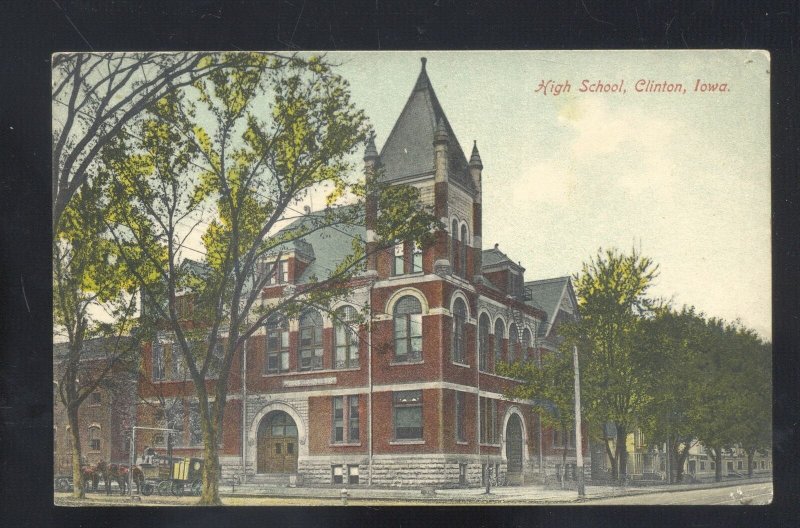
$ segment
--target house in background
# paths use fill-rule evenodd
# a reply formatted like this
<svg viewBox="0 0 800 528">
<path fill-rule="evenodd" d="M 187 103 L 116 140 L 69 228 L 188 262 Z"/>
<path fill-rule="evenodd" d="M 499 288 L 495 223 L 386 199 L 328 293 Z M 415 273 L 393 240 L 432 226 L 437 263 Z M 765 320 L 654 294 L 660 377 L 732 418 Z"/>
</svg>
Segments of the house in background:
<svg viewBox="0 0 800 528">
<path fill-rule="evenodd" d="M 85 463 L 94 465 L 101 461 L 129 464 L 130 428 L 134 423 L 137 401 L 137 375 L 121 363 L 114 366 L 112 372 L 88 397 L 80 407 L 78 416 L 80 431 L 82 454 Z M 70 475 L 72 470 L 72 438 L 66 410 L 59 397 L 59 385 L 63 376 L 68 348 L 68 343 L 55 343 L 53 351 L 53 441 L 54 475 Z M 114 345 L 111 339 L 96 338 L 85 341 L 78 381 L 83 377 L 87 381 L 90 376 L 107 366 L 110 351 Z M 129 338 L 123 337 L 115 346 L 131 346 Z"/>
</svg>

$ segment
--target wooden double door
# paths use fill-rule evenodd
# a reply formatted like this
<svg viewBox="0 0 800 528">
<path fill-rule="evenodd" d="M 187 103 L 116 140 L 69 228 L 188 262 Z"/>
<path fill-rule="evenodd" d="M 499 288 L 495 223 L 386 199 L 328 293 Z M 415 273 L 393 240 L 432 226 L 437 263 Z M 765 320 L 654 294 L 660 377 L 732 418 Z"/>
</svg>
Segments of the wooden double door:
<svg viewBox="0 0 800 528">
<path fill-rule="evenodd" d="M 293 473 L 297 472 L 298 448 L 298 433 L 296 424 L 286 412 L 276 411 L 265 416 L 260 425 L 257 440 L 257 473 Z"/>
</svg>

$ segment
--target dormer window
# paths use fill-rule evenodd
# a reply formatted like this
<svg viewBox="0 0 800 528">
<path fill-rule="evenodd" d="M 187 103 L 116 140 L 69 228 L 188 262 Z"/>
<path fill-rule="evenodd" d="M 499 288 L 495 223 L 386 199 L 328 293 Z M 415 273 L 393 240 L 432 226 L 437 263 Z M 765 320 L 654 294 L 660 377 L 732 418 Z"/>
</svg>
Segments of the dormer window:
<svg viewBox="0 0 800 528">
<path fill-rule="evenodd" d="M 286 283 L 288 283 L 289 279 L 288 274 L 288 260 L 281 260 L 278 264 L 273 273 L 273 269 L 274 263 L 267 263 L 265 273 L 272 273 L 269 280 L 269 284 L 272 285 Z"/>
</svg>

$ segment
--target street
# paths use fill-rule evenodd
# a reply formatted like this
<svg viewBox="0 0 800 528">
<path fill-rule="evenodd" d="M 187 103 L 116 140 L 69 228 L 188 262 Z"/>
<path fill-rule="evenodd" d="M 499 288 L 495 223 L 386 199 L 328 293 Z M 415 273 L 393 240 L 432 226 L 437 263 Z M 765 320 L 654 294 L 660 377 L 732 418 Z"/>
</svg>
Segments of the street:
<svg viewBox="0 0 800 528">
<path fill-rule="evenodd" d="M 716 488 L 700 489 L 688 491 L 660 492 L 633 496 L 617 496 L 588 501 L 583 504 L 590 505 L 738 505 L 742 504 L 759 505 L 770 504 L 772 500 L 773 484 L 769 483 L 754 484 Z M 732 492 L 735 497 L 730 497 Z M 736 490 L 741 490 L 741 494 Z"/>
<path fill-rule="evenodd" d="M 424 496 L 408 491 L 404 493 L 375 490 L 364 490 L 356 491 L 348 499 L 347 504 L 353 506 L 458 506 L 475 505 L 498 506 L 530 506 L 554 504 L 581 505 L 763 505 L 771 503 L 773 486 L 771 482 L 764 482 L 678 491 L 587 486 L 587 500 L 577 502 L 574 490 L 548 490 L 535 486 L 496 488 L 489 497 L 475 489 L 453 490 L 440 490 L 431 495 Z M 268 495 L 229 495 L 221 497 L 225 506 L 338 506 L 343 504 L 337 490 L 305 488 L 293 490 L 291 496 L 288 489 Z M 103 493 L 89 493 L 84 501 L 77 501 L 68 493 L 57 492 L 54 496 L 54 504 L 61 506 L 128 506 L 132 505 L 165 506 L 190 506 L 196 503 L 197 497 L 173 497 L 155 495 L 132 499 L 118 495 L 107 496 Z"/>
</svg>

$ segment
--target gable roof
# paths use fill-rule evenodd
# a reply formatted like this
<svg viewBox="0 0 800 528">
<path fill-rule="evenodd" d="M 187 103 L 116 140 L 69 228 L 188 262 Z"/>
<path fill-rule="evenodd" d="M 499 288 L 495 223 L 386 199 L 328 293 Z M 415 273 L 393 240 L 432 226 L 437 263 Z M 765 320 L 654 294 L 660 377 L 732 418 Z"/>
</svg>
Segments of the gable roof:
<svg viewBox="0 0 800 528">
<path fill-rule="evenodd" d="M 387 139 L 380 153 L 384 171 L 381 177 L 382 181 L 390 182 L 409 177 L 435 173 L 434 147 L 433 143 L 437 125 L 441 122 L 449 137 L 449 150 L 448 177 L 456 181 L 470 191 L 474 191 L 472 180 L 468 172 L 467 159 L 437 98 L 425 69 L 426 59 L 422 58 L 422 67 L 411 94 Z"/>
<path fill-rule="evenodd" d="M 553 278 L 526 282 L 524 287 L 531 293 L 531 298 L 525 303 L 542 310 L 546 312 L 548 318 L 547 325 L 539 325 L 539 335 L 544 336 L 549 333 L 562 302 L 563 297 L 568 294 L 569 285 L 571 284 L 571 278 L 567 276 Z"/>
</svg>

